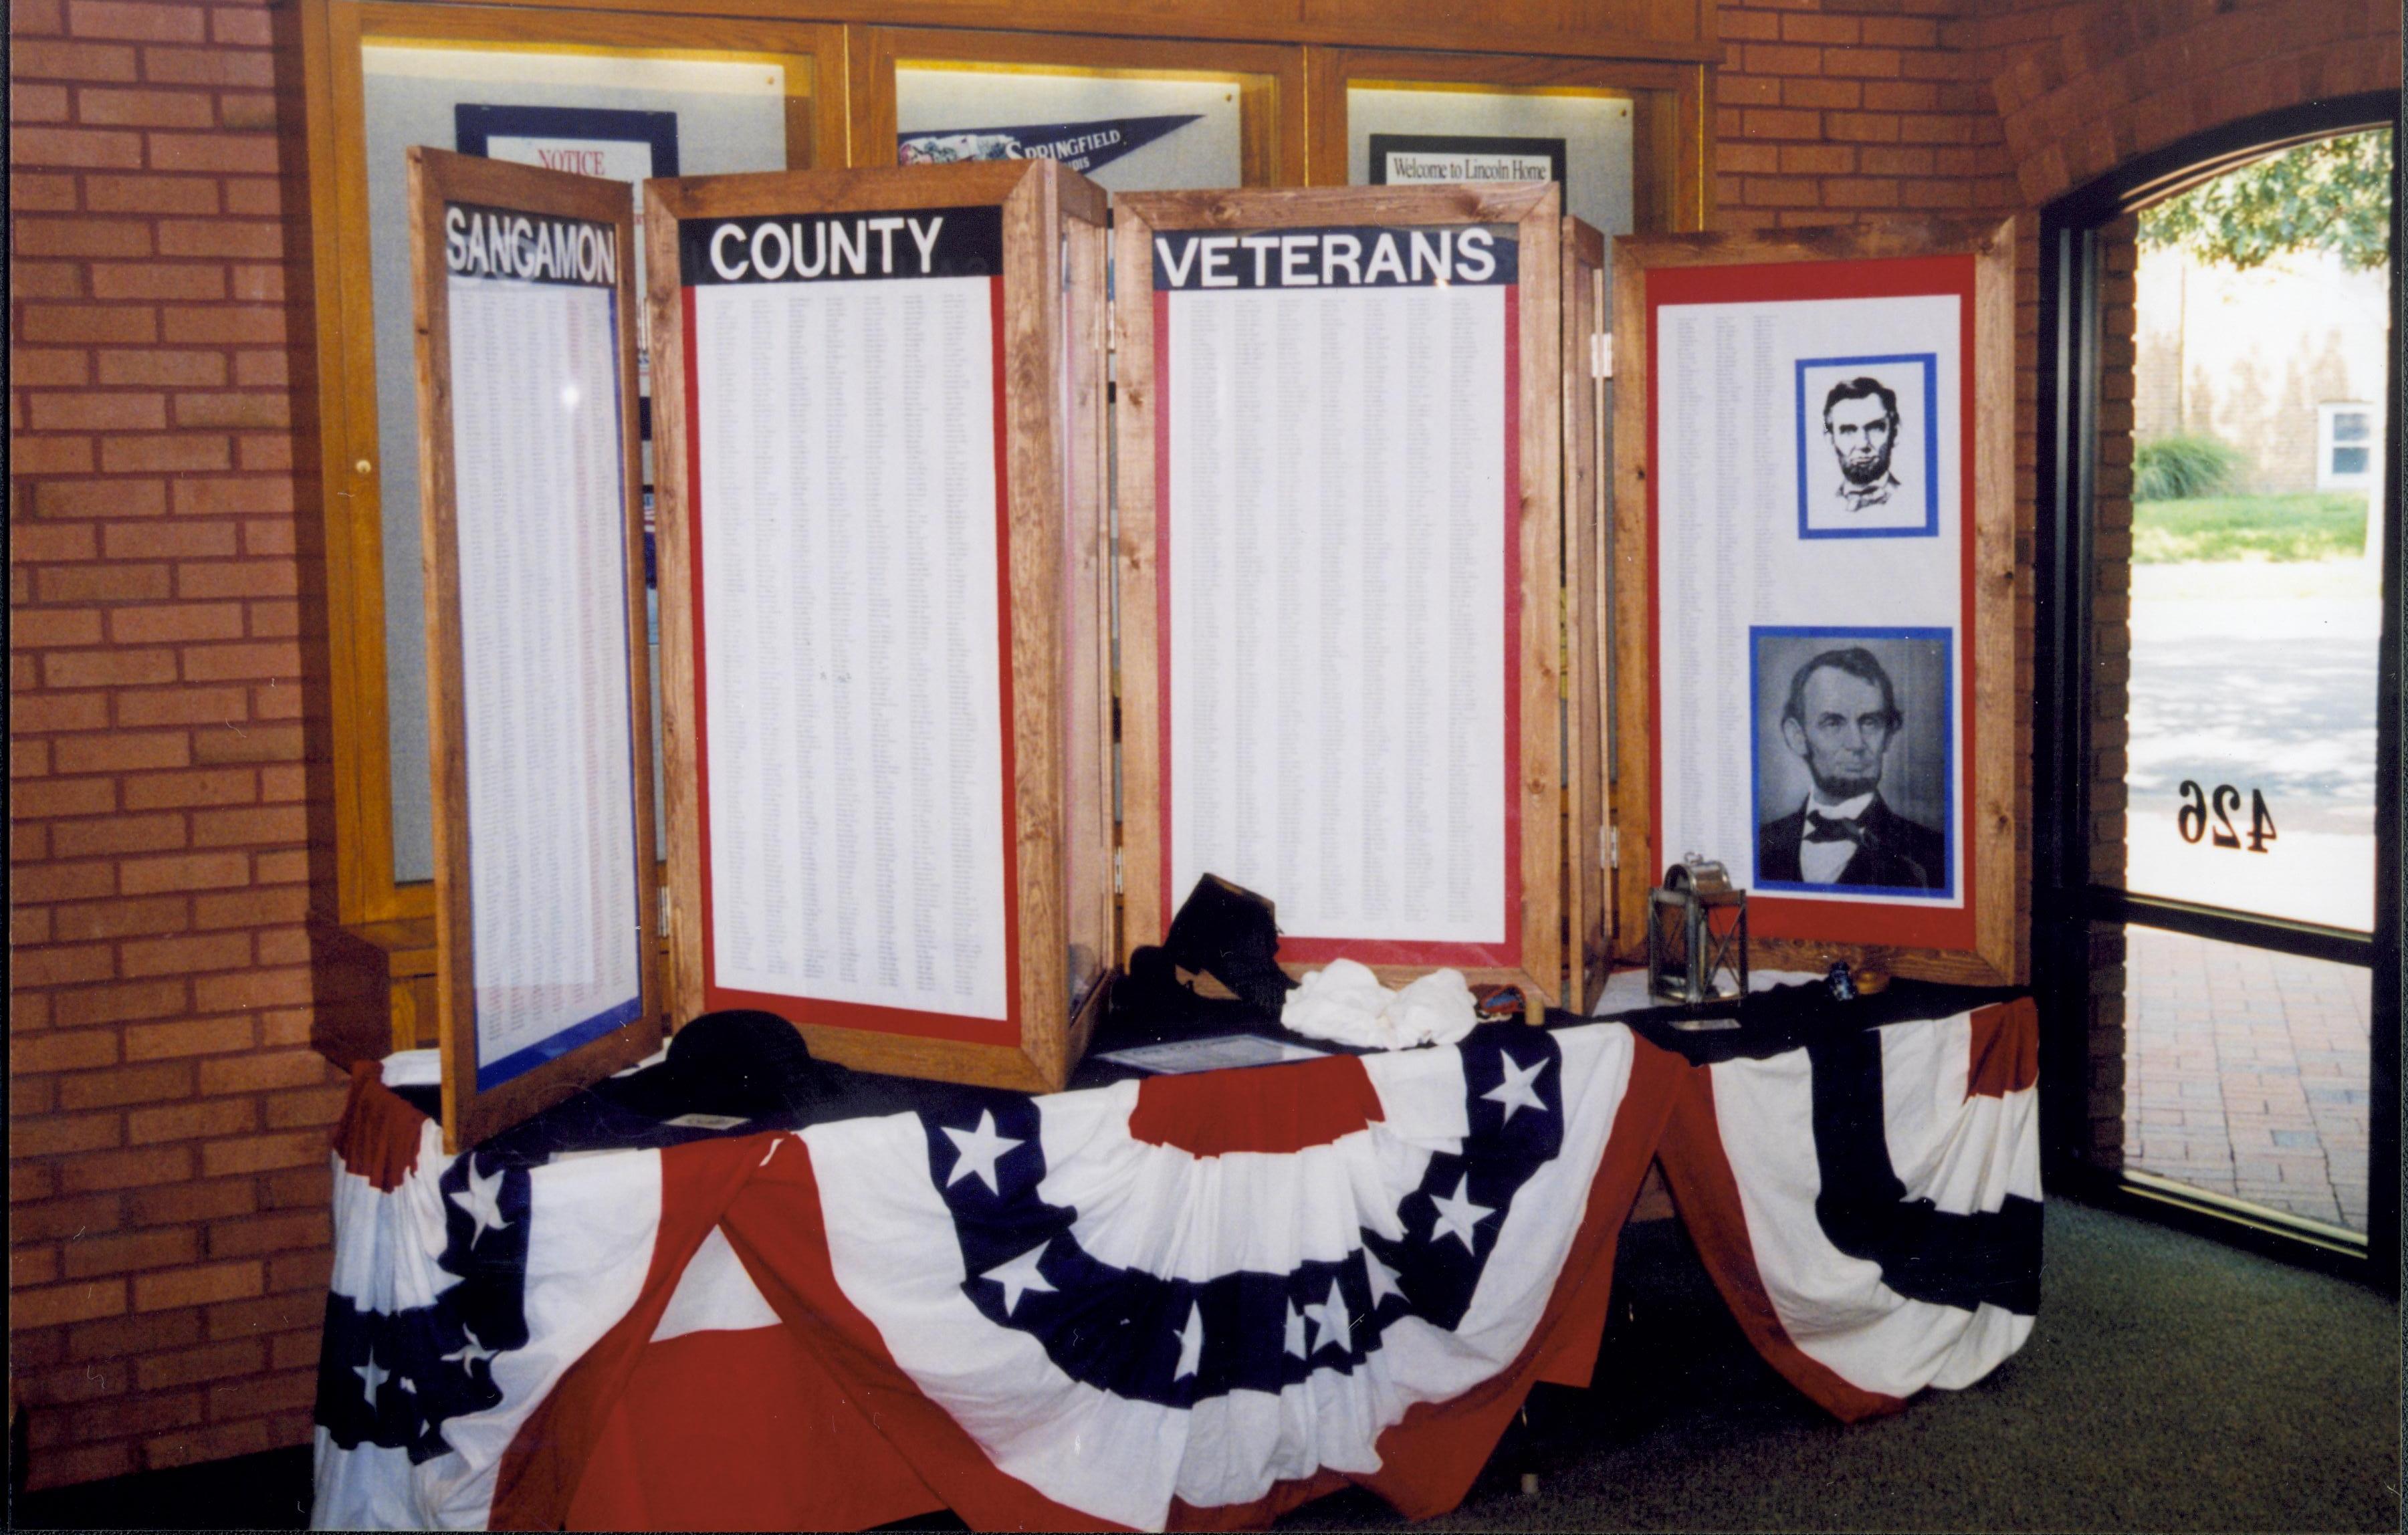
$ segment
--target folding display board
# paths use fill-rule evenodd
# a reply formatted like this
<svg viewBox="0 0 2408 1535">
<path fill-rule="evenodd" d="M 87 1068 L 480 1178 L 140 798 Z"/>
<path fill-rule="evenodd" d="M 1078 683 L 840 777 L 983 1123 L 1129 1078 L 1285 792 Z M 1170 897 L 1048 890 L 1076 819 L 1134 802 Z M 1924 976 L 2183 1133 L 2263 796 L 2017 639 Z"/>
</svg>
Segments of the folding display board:
<svg viewBox="0 0 2408 1535">
<path fill-rule="evenodd" d="M 443 1116 L 450 1149 L 472 1145 L 653 1051 L 661 1040 L 648 688 L 638 462 L 632 211 L 624 183 L 415 148 L 408 156 L 417 333 L 422 527 L 425 562 Z"/>
<path fill-rule="evenodd" d="M 1869 961 L 1897 973 L 1971 983 L 2021 983 L 2025 882 L 2016 859 L 2028 705 L 2015 677 L 2014 503 L 2014 245 L 2011 227 L 1930 221 L 1765 235 L 1627 237 L 1615 242 L 1617 746 L 1621 910 L 1637 912 L 1670 862 L 1694 854 L 1721 861 L 1746 889 L 1755 963 L 1819 969 L 1838 958 Z"/>
<path fill-rule="evenodd" d="M 1114 201 L 1125 946 L 1158 943 L 1172 911 L 1208 871 L 1268 896 L 1275 904 L 1290 972 L 1347 955 L 1396 982 L 1443 966 L 1558 1001 L 1566 997 L 1564 638 L 1562 219 L 1552 185 L 1141 194 Z"/>
<path fill-rule="evenodd" d="M 655 180 L 647 185 L 671 886 L 671 1009 L 681 1021 L 713 1009 L 764 1008 L 792 1021 L 818 1055 L 866 1069 L 1028 1090 L 1061 1088 L 1099 1014 L 1113 965 L 1103 411 L 1106 213 L 1102 191 L 1054 163 L 1012 162 Z"/>
</svg>

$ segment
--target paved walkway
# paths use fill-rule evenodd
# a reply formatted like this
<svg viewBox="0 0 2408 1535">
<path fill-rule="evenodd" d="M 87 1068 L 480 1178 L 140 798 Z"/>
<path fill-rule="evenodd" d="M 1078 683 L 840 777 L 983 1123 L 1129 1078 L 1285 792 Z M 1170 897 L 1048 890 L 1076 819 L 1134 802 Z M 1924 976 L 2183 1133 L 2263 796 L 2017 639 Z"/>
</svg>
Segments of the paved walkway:
<svg viewBox="0 0 2408 1535">
<path fill-rule="evenodd" d="M 2283 1212 L 2362 1232 L 2367 1228 L 2370 997 L 2368 970 L 2133 926 L 2128 929 L 2126 1166 Z"/>
</svg>

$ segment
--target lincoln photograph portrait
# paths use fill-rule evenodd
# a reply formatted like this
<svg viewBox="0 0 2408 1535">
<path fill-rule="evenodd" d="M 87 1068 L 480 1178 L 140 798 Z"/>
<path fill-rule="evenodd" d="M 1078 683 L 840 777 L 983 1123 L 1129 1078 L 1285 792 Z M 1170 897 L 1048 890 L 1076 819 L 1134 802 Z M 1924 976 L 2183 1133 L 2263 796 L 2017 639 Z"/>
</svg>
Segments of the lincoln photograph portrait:
<svg viewBox="0 0 2408 1535">
<path fill-rule="evenodd" d="M 1757 627 L 1751 630 L 1756 843 L 1754 883 L 1760 888 L 1935 897 L 1953 896 L 1956 886 L 1951 833 L 1951 636 L 1947 630 Z"/>
<path fill-rule="evenodd" d="M 1801 538 L 1935 537 L 1938 527 L 1938 421 L 1934 410 L 1936 355 L 1915 354 L 1804 360 L 1798 362 L 1799 529 Z"/>
</svg>

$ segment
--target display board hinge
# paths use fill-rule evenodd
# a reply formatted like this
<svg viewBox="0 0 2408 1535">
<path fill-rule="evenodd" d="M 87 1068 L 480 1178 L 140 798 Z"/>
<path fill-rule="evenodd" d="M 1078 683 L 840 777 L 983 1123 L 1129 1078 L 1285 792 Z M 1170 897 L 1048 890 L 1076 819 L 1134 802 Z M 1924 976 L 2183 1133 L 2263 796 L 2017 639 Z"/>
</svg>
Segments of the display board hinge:
<svg viewBox="0 0 2408 1535">
<path fill-rule="evenodd" d="M 1609 825 L 1600 827 L 1600 858 L 1602 866 L 1609 869 L 1619 869 L 1619 827 Z"/>
<path fill-rule="evenodd" d="M 1113 852 L 1113 890 L 1116 896 L 1124 893 L 1123 871 L 1123 851 L 1116 847 Z"/>
<path fill-rule="evenodd" d="M 1599 332 L 1591 335 L 1591 371 L 1594 378 L 1610 380 L 1612 376 L 1612 337 L 1611 332 Z"/>
</svg>

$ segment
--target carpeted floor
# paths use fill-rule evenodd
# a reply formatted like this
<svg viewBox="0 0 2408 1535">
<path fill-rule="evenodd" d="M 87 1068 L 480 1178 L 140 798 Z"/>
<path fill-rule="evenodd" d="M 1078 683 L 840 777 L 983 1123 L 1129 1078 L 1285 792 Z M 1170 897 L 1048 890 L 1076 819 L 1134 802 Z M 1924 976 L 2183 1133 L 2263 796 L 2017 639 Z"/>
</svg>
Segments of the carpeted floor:
<svg viewBox="0 0 2408 1535">
<path fill-rule="evenodd" d="M 1656 1530 L 2391 1530 L 2401 1528 L 2401 1336 L 2398 1308 L 2351 1284 L 2116 1214 L 2057 1200 L 2049 1204 L 2042 1318 L 2026 1351 L 1973 1390 L 1927 1393 L 1891 1420 L 1842 1427 L 1809 1407 L 1749 1352 L 1671 1221 L 1633 1227 L 1617 1266 L 1616 1300 L 1595 1390 L 1541 1389 L 1462 1508 L 1426 1528 Z M 297 1528 L 309 1497 L 308 1451 L 299 1450 L 17 1498 L 11 1527 Z M 1391 1528 L 1404 1522 L 1369 1495 L 1344 1493 L 1296 1512 L 1283 1529 Z"/>
<path fill-rule="evenodd" d="M 2398 1308 L 2353 1284 L 2119 1215 L 2058 1200 L 2048 1205 L 2042 1310 L 2030 1343 L 1992 1378 L 1963 1393 L 1928 1392 L 1894 1418 L 1847 1427 L 1829 1422 L 1741 1351 L 1703 1277 L 1670 1223 L 1638 1236 L 1618 1270 L 1616 1319 L 1592 1392 L 1546 1391 L 1460 1509 L 1426 1528 L 1659 1530 L 2395 1530 L 2401 1528 L 2401 1336 Z M 1391 1528 L 1401 1522 L 1369 1497 L 1349 1494 L 1296 1512 L 1282 1528 Z M 1713 1336 L 1705 1380 L 1681 1369 L 1679 1339 Z M 1519 1492 L 1520 1473 L 1539 1475 L 1537 1496 Z"/>
</svg>

